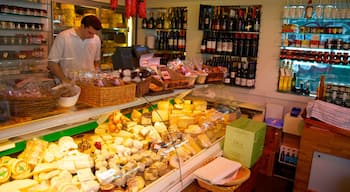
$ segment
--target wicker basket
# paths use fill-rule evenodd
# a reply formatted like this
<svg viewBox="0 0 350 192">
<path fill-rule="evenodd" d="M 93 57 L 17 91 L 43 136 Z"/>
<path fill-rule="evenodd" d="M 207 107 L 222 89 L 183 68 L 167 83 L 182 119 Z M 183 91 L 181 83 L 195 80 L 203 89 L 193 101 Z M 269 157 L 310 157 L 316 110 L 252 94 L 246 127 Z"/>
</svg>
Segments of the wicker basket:
<svg viewBox="0 0 350 192">
<path fill-rule="evenodd" d="M 81 93 L 78 101 L 95 107 L 98 107 L 114 105 L 130 102 L 135 100 L 136 84 L 134 83 L 127 84 L 119 86 L 107 87 L 98 87 L 91 84 L 79 82 L 78 84 L 81 88 Z"/>
<path fill-rule="evenodd" d="M 9 102 L 10 110 L 11 115 L 19 117 L 33 117 L 31 116 L 49 112 L 54 111 L 57 106 L 59 95 L 51 95 L 53 96 L 48 96 L 36 98 L 28 97 L 14 97 L 8 96 L 4 98 L 0 98 L 3 100 L 7 100 Z"/>
<path fill-rule="evenodd" d="M 150 77 L 147 78 L 136 84 L 136 97 L 141 97 L 148 93 L 149 91 L 149 86 L 151 82 L 152 78 Z"/>
<path fill-rule="evenodd" d="M 203 188 L 213 192 L 232 192 L 236 190 L 240 185 L 235 185 L 227 187 L 223 186 L 219 186 L 211 184 L 203 180 L 197 178 L 198 185 Z"/>
<path fill-rule="evenodd" d="M 206 79 L 206 83 L 222 82 L 223 82 L 224 76 L 224 72 L 209 72 L 207 77 Z"/>
<path fill-rule="evenodd" d="M 205 84 L 206 80 L 206 79 L 208 75 L 207 73 L 198 73 L 198 76 L 196 80 L 196 84 Z"/>
</svg>

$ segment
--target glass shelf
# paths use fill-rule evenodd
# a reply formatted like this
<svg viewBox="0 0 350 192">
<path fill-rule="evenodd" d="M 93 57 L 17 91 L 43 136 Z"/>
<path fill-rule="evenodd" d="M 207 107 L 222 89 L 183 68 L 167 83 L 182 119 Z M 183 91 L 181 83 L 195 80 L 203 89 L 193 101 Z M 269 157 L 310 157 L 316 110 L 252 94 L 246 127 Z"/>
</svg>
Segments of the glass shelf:
<svg viewBox="0 0 350 192">
<path fill-rule="evenodd" d="M 48 18 L 48 16 L 41 16 L 29 15 L 21 14 L 7 13 L 0 13 L 0 16 L 3 17 L 10 16 L 21 17 L 26 18 L 30 17 L 35 18 Z"/>
<path fill-rule="evenodd" d="M 339 53 L 337 52 L 345 53 L 349 53 L 350 55 L 350 49 L 348 50 L 331 49 L 315 48 L 298 47 L 286 46 L 281 46 L 281 49 L 294 50 L 305 51 L 309 51 L 326 52 L 332 52 Z"/>
<path fill-rule="evenodd" d="M 29 5 L 48 5 L 47 0 L 36 0 L 38 1 L 30 0 L 16 0 L 15 2 L 18 3 L 25 4 L 27 3 Z M 1 2 L 4 4 L 8 5 L 10 4 L 14 4 L 11 2 L 14 2 L 13 0 L 2 0 Z"/>
<path fill-rule="evenodd" d="M 129 32 L 129 28 L 104 28 L 103 27 L 102 32 Z"/>
<path fill-rule="evenodd" d="M 25 32 L 29 32 L 44 33 L 48 33 L 48 32 L 47 30 L 43 30 L 27 29 L 14 29 L 4 28 L 0 28 L 1 31 L 8 31 L 13 33 L 14 32 L 22 33 Z M 31 23 L 34 24 L 42 24 L 40 23 Z"/>
<path fill-rule="evenodd" d="M 282 20 L 284 20 L 285 22 L 285 20 L 293 22 L 318 22 L 322 23 L 329 22 L 350 22 L 350 18 L 310 18 L 312 19 L 304 18 L 282 18 Z"/>
<path fill-rule="evenodd" d="M 306 35 L 314 35 L 329 36 L 350 36 L 350 33 L 345 34 L 341 34 L 327 33 L 309 33 L 294 31 L 283 31 L 280 33 L 285 34 L 291 34 Z"/>
<path fill-rule="evenodd" d="M 226 33 L 234 33 L 232 34 L 236 33 L 251 34 L 257 34 L 257 35 L 261 32 L 251 31 L 230 31 L 222 30 L 218 30 L 205 29 L 201 31 L 207 32 L 205 31 L 209 32 L 213 32 Z"/>
<path fill-rule="evenodd" d="M 162 31 L 166 32 L 173 31 L 177 32 L 175 31 L 185 31 L 188 29 L 179 29 L 175 28 L 163 29 L 153 28 L 151 29 L 147 28 L 143 28 L 141 29 L 148 30 Z"/>
</svg>

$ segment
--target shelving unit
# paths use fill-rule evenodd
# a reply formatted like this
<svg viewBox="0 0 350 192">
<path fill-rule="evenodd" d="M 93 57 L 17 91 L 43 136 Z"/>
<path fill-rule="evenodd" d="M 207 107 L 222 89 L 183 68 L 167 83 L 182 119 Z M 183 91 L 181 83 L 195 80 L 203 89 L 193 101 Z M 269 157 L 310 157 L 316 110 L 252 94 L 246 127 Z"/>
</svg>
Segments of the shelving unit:
<svg viewBox="0 0 350 192">
<path fill-rule="evenodd" d="M 334 4 L 314 4 L 313 13 L 311 18 L 305 18 L 303 15 L 305 10 L 301 9 L 299 14 L 293 14 L 298 5 L 285 5 L 284 9 L 285 13 L 283 18 L 281 18 L 282 24 L 280 56 L 280 75 L 278 87 L 278 92 L 285 92 L 295 94 L 310 96 L 316 96 L 319 84 L 320 76 L 324 75 L 326 80 L 326 86 L 336 87 L 336 94 L 341 99 L 345 99 L 340 92 L 341 86 L 349 87 L 350 79 L 347 74 L 350 72 L 350 61 L 349 57 L 350 51 L 350 16 L 346 14 L 346 8 L 332 9 L 338 5 Z M 325 100 L 334 101 L 331 97 L 333 91 L 327 91 Z"/>
<path fill-rule="evenodd" d="M 76 26 L 80 26 L 80 21 L 83 16 L 88 14 L 92 14 L 98 16 L 102 24 L 103 29 L 99 35 L 101 39 L 102 43 L 101 48 L 101 55 L 100 66 L 102 70 L 113 70 L 112 56 L 116 50 L 116 47 L 126 47 L 130 45 L 131 39 L 129 39 L 129 33 L 131 32 L 126 20 L 123 15 L 124 15 L 124 7 L 119 5 L 116 11 L 110 10 L 109 5 L 103 2 L 97 2 L 89 1 L 82 3 L 78 1 L 60 0 L 55 0 L 54 3 L 53 16 L 54 14 L 53 25 L 53 35 L 56 36 L 60 32 L 66 29 Z"/>
<path fill-rule="evenodd" d="M 151 8 L 147 9 L 148 18 L 143 19 L 142 24 L 142 28 L 145 32 L 146 36 L 146 43 L 148 47 L 156 56 L 161 57 L 161 64 L 165 64 L 169 61 L 178 58 L 184 60 L 186 56 L 186 44 L 187 22 L 187 7 L 171 7 L 169 8 Z M 156 11 L 157 15 L 153 15 Z"/>
<path fill-rule="evenodd" d="M 247 88 L 255 88 L 255 79 L 260 29 L 261 5 L 237 6 L 222 6 L 200 5 L 199 24 L 199 30 L 203 30 L 203 36 L 200 51 L 205 61 L 206 65 L 226 67 L 228 72 L 224 78 L 224 83 L 233 86 L 237 86 Z"/>
<path fill-rule="evenodd" d="M 0 22 L 0 29 L 1 33 L 0 38 L 0 75 L 2 79 L 9 79 L 35 75 L 43 76 L 47 75 L 47 61 L 46 57 L 48 53 L 48 48 L 51 42 L 50 33 L 51 35 L 51 2 L 46 0 L 31 1 L 27 0 L 13 1 L 5 0 L 0 3 L 0 13 L 1 17 Z"/>
</svg>

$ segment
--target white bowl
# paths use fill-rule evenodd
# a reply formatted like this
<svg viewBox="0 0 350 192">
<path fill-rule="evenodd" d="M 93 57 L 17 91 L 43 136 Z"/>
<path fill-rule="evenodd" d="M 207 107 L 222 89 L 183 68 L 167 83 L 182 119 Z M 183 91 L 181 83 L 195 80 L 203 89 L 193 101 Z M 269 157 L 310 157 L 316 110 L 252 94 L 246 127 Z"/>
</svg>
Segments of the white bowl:
<svg viewBox="0 0 350 192">
<path fill-rule="evenodd" d="M 58 105 L 61 107 L 70 107 L 74 106 L 77 102 L 79 98 L 81 90 L 80 86 L 74 85 L 73 89 L 76 94 L 73 96 L 69 97 L 65 97 L 61 96 L 58 101 Z"/>
</svg>

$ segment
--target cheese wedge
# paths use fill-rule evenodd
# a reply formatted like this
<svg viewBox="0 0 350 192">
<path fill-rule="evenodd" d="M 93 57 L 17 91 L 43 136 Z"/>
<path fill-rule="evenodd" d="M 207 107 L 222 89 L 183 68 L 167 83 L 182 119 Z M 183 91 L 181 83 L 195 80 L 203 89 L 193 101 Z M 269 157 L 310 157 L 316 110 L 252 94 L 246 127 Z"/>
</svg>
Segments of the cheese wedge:
<svg viewBox="0 0 350 192">
<path fill-rule="evenodd" d="M 31 187 L 37 184 L 38 184 L 38 182 L 32 179 L 25 179 L 21 180 L 14 180 L 10 182 L 0 185 L 0 191 L 3 192 L 22 192 L 20 191 Z"/>
</svg>

